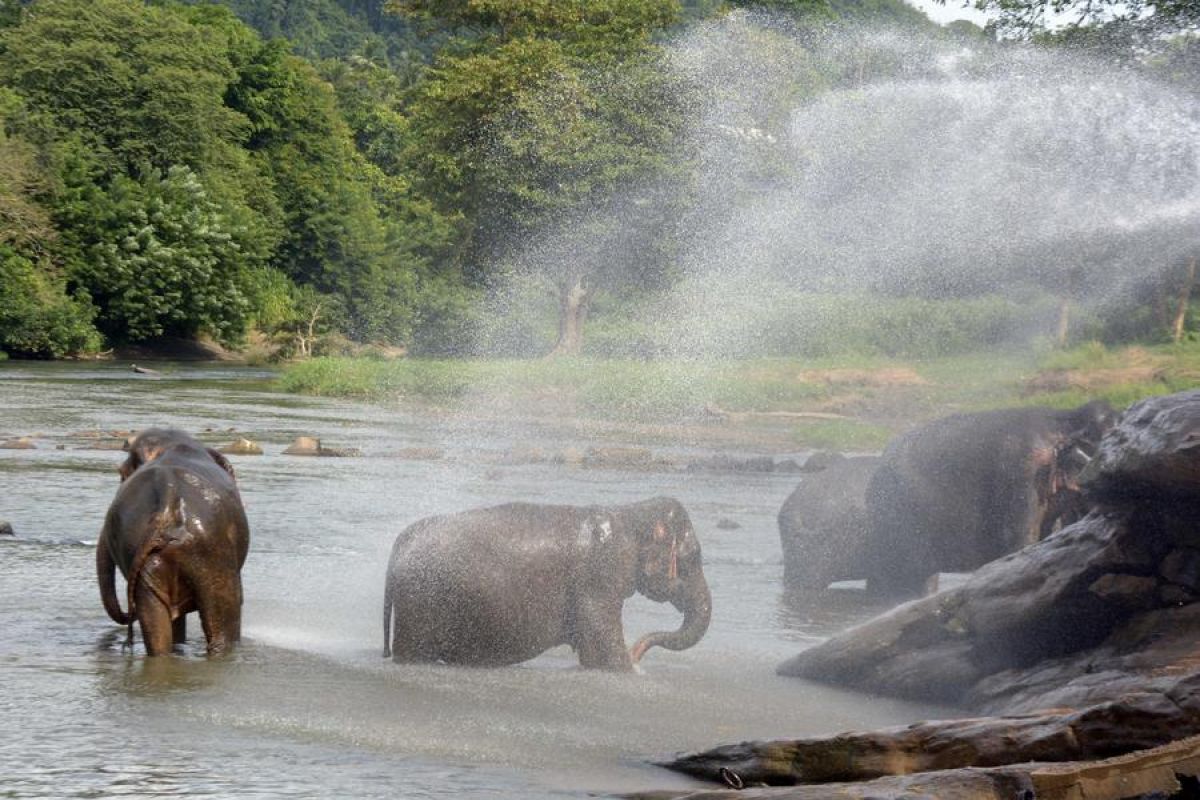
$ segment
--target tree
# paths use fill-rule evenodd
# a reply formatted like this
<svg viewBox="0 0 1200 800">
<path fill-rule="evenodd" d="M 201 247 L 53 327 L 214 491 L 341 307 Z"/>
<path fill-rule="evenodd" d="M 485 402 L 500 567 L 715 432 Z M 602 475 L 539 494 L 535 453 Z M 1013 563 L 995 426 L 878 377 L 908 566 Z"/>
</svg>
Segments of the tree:
<svg viewBox="0 0 1200 800">
<path fill-rule="evenodd" d="M 593 224 L 604 229 L 606 209 L 621 204 L 623 196 L 679 167 L 675 152 L 686 117 L 686 96 L 665 65 L 652 37 L 678 18 L 678 5 L 666 0 L 618 0 L 551 2 L 540 0 L 397 0 L 390 7 L 409 16 L 457 26 L 470 32 L 438 59 L 415 90 L 409 113 L 412 136 L 406 157 L 414 165 L 416 184 L 423 195 L 437 199 L 444 214 L 462 213 L 461 255 L 474 279 L 486 284 L 485 263 L 535 264 L 555 284 L 560 306 L 560 335 L 554 353 L 578 352 L 590 297 L 608 271 L 595 269 L 596 260 L 583 253 L 565 253 L 552 259 L 521 251 L 535 238 L 541 254 L 561 250 L 544 236 L 545 231 L 568 233 Z M 588 220 L 588 210 L 598 211 L 597 221 Z"/>
<path fill-rule="evenodd" d="M 236 343 L 242 336 L 251 310 L 246 265 L 228 221 L 207 194 L 198 177 L 187 167 L 175 166 L 163 173 L 149 165 L 137 179 L 118 176 L 106 191 L 91 194 L 87 219 L 72 224 L 80 257 L 74 276 L 101 307 L 100 326 L 109 336 L 136 341 L 164 335 L 189 336 L 207 332 L 226 345 Z"/>
</svg>

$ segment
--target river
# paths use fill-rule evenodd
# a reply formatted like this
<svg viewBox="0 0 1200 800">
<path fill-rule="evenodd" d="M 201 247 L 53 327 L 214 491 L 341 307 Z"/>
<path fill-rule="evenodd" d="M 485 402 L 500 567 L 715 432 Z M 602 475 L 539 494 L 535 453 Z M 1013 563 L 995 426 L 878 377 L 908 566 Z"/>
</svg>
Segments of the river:
<svg viewBox="0 0 1200 800">
<path fill-rule="evenodd" d="M 649 765 L 656 756 L 751 738 L 795 736 L 915 721 L 947 710 L 854 694 L 774 675 L 777 662 L 876 611 L 851 590 L 794 604 L 781 598 L 782 564 L 774 515 L 797 479 L 789 475 L 626 472 L 543 464 L 499 467 L 483 454 L 520 446 L 587 446 L 589 442 L 446 413 L 414 413 L 338 400 L 273 393 L 269 371 L 217 365 L 158 364 L 162 377 L 136 376 L 126 364 L 39 364 L 0 362 L 0 436 L 37 435 L 36 450 L 0 450 L 0 518 L 10 520 L 19 535 L 0 542 L 0 797 L 200 796 L 221 797 L 551 798 L 692 785 L 688 780 Z M 670 493 L 687 506 L 702 544 L 714 606 L 712 626 L 702 643 L 683 654 L 653 649 L 632 676 L 582 671 L 565 647 L 518 667 L 491 670 L 397 665 L 382 659 L 381 604 L 386 559 L 396 533 L 422 516 L 515 500 L 579 504 L 623 502 Z M 79 430 L 132 430 L 169 423 L 216 445 L 243 434 L 264 444 L 264 457 L 233 457 L 253 534 L 244 576 L 244 643 L 230 659 L 207 661 L 197 619 L 190 617 L 190 641 L 182 657 L 150 660 L 122 649 L 125 634 L 103 612 L 96 587 L 93 542 L 118 483 L 119 452 L 85 449 Z M 626 605 L 626 638 L 679 623 L 674 611 L 637 597 Z M 300 434 L 317 435 L 330 445 L 362 448 L 363 458 L 303 458 L 280 454 Z M 443 460 L 414 462 L 385 454 L 417 446 L 444 448 Z M 722 516 L 741 524 L 735 531 L 716 528 Z"/>
</svg>

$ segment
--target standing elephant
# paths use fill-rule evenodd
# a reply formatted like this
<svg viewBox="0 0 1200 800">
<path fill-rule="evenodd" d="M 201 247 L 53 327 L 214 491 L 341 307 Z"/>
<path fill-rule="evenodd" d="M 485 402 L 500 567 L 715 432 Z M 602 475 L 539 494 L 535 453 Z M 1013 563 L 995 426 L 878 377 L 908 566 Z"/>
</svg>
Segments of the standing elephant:
<svg viewBox="0 0 1200 800">
<path fill-rule="evenodd" d="M 1093 402 L 1069 411 L 1035 407 L 953 415 L 918 427 L 890 443 L 869 485 L 866 500 L 870 524 L 865 559 L 868 588 L 879 595 L 920 595 L 929 577 L 936 572 L 965 572 L 1033 543 L 1084 509 L 1074 480 L 1095 451 L 1102 436 L 1114 423 L 1117 415 L 1105 402 Z"/>
<path fill-rule="evenodd" d="M 174 429 L 147 429 L 130 442 L 128 456 L 119 469 L 122 483 L 109 509 L 97 545 L 97 571 L 102 602 L 109 616 L 121 626 L 139 622 L 148 655 L 165 655 L 186 638 L 185 614 L 198 610 L 210 654 L 221 654 L 240 638 L 241 609 L 243 597 L 240 573 L 248 552 L 249 529 L 231 465 L 223 456 L 182 431 Z M 122 611 L 116 594 L 114 573 L 117 566 L 126 578 L 128 613 Z"/>
<path fill-rule="evenodd" d="M 778 515 L 778 524 L 784 561 L 784 580 L 786 588 L 796 590 L 817 590 L 826 588 L 831 582 L 864 578 L 864 548 L 867 540 L 868 520 L 866 505 L 867 486 L 881 459 L 875 456 L 844 457 L 840 455 L 823 469 L 804 476 L 798 486 L 785 501 Z"/>
<path fill-rule="evenodd" d="M 623 506 L 607 507 L 546 506 L 516 503 L 429 518 L 414 523 L 398 536 L 391 554 L 384 596 L 384 654 L 397 660 L 497 666 L 520 663 L 562 643 L 574 647 L 583 667 L 628 671 L 654 645 L 678 651 L 694 646 L 707 630 L 711 615 L 711 597 L 702 568 L 701 548 L 684 507 L 674 499 L 658 498 Z M 623 604 L 636 591 L 656 602 L 669 602 L 685 615 L 677 631 L 649 633 L 627 650 L 621 617 Z"/>
</svg>

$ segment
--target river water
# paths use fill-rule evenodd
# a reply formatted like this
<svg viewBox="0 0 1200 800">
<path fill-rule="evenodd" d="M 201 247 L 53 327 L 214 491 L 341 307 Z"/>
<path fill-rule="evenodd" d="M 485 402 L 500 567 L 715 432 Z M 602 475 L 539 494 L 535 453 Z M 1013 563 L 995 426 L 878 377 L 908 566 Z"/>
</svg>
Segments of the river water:
<svg viewBox="0 0 1200 800">
<path fill-rule="evenodd" d="M 0 363 L 0 435 L 37 435 L 38 450 L 0 450 L 0 516 L 17 528 L 17 539 L 0 541 L 0 797 L 71 797 L 187 795 L 221 797 L 576 797 L 692 784 L 649 763 L 655 757 L 744 739 L 806 735 L 913 721 L 946 711 L 840 691 L 773 674 L 778 661 L 877 611 L 853 591 L 790 602 L 781 596 L 781 558 L 774 515 L 796 480 L 793 476 L 636 473 L 551 465 L 498 466 L 486 454 L 522 446 L 588 446 L 587 440 L 439 413 L 413 414 L 344 401 L 273 393 L 268 372 L 241 367 L 164 365 L 158 380 L 134 374 L 124 365 Z M 579 504 L 627 502 L 659 494 L 675 495 L 688 507 L 702 545 L 715 608 L 711 628 L 700 645 L 682 654 L 653 649 L 633 676 L 581 671 L 565 647 L 518 667 L 491 670 L 397 665 L 382 659 L 381 605 L 386 559 L 396 533 L 422 516 L 514 500 Z M 215 445 L 243 434 L 264 444 L 262 457 L 233 457 L 251 526 L 252 544 L 245 570 L 244 644 L 228 660 L 205 660 L 198 620 L 191 616 L 187 651 L 183 657 L 150 660 L 122 650 L 124 631 L 109 622 L 98 600 L 93 542 L 118 483 L 119 452 L 85 449 L 79 430 L 129 430 L 167 424 L 186 429 Z M 626 638 L 679 623 L 674 611 L 637 597 L 626 605 Z M 282 448 L 300 433 L 364 451 L 364 458 L 316 459 L 281 455 Z M 445 459 L 408 461 L 386 453 L 413 446 L 444 448 Z M 716 528 L 722 516 L 741 523 L 736 531 Z"/>
</svg>

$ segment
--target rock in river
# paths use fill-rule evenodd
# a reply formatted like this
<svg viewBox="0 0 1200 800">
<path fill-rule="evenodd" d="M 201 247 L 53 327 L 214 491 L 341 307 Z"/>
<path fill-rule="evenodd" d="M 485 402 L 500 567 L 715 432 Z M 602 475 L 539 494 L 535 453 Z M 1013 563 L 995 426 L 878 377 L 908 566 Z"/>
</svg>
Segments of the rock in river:
<svg viewBox="0 0 1200 800">
<path fill-rule="evenodd" d="M 1080 521 L 1039 542 L 982 567 L 960 586 L 901 606 L 798 655 L 781 665 L 778 673 L 847 686 L 861 691 L 952 703 L 986 716 L 808 739 L 747 742 L 680 757 L 669 767 L 715 781 L 732 772 L 743 783 L 804 784 L 877 780 L 883 776 L 920 774 L 920 788 L 886 777 L 882 783 L 825 786 L 828 795 L 892 797 L 907 791 L 931 797 L 1058 797 L 1119 798 L 1177 791 L 1176 775 L 1195 776 L 1200 769 L 1200 739 L 1185 739 L 1200 735 L 1200 560 L 1200 390 L 1147 400 L 1130 408 L 1104 440 L 1084 486 L 1096 508 Z M 1002 786 L 954 784 L 965 775 L 981 776 L 981 767 L 1008 778 Z M 1077 778 L 1035 779 L 1047 762 L 1073 762 L 1059 767 Z M 1091 761 L 1123 756 L 1123 766 L 1108 768 Z"/>
</svg>

